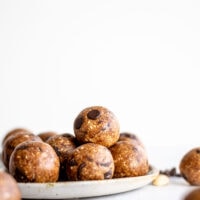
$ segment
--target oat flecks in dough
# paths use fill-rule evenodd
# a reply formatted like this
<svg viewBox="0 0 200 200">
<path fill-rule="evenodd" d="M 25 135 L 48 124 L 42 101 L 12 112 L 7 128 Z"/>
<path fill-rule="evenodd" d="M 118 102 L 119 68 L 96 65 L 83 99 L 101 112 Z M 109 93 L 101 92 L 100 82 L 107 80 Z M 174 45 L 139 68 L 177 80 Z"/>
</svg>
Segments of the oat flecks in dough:
<svg viewBox="0 0 200 200">
<path fill-rule="evenodd" d="M 180 172 L 183 177 L 189 184 L 194 185 L 200 185 L 200 151 L 200 147 L 197 147 L 192 149 L 184 155 L 180 162 L 179 168 L 180 170 Z"/>
<path fill-rule="evenodd" d="M 112 112 L 106 108 L 101 106 L 93 106 L 86 108 L 80 112 L 74 121 L 74 132 L 78 141 L 83 144 L 84 143 L 94 143 L 109 147 L 116 143 L 119 138 L 119 134 L 120 128 L 119 123 L 116 117 L 113 112 Z"/>
<path fill-rule="evenodd" d="M 11 156 L 9 166 L 9 171 L 12 176 L 19 182 L 36 182 L 40 183 L 47 182 L 55 182 L 58 180 L 60 163 L 59 159 L 54 150 L 49 144 L 42 142 L 30 141 L 21 144 L 16 147 Z"/>
<path fill-rule="evenodd" d="M 113 158 L 110 151 L 104 146 L 92 143 L 88 143 L 80 146 L 73 150 L 69 157 L 67 161 L 66 172 L 68 176 L 69 180 L 75 181 L 82 180 L 97 180 L 110 179 L 113 177 L 114 169 L 114 165 Z"/>
</svg>

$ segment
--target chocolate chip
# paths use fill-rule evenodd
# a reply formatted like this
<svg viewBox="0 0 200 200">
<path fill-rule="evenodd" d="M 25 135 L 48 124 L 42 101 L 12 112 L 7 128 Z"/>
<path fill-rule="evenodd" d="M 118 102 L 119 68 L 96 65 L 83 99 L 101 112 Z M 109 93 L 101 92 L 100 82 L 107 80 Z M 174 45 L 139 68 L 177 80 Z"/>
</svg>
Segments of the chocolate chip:
<svg viewBox="0 0 200 200">
<path fill-rule="evenodd" d="M 67 163 L 69 166 L 74 166 L 78 165 L 78 164 L 74 158 L 70 159 L 67 161 Z"/>
<path fill-rule="evenodd" d="M 174 167 L 169 170 L 160 171 L 160 174 L 163 174 L 168 176 L 175 177 L 176 176 L 177 177 L 181 177 L 182 175 L 178 173 L 177 172 L 175 167 Z"/>
<path fill-rule="evenodd" d="M 98 165 L 105 167 L 106 167 L 110 166 L 111 162 L 104 162 L 106 163 L 101 162 L 97 162 L 97 166 Z"/>
<path fill-rule="evenodd" d="M 112 178 L 112 170 L 107 171 L 109 172 L 104 173 L 104 179 L 108 179 Z"/>
<path fill-rule="evenodd" d="M 86 156 L 86 159 L 91 162 L 95 161 L 94 160 L 92 157 Z"/>
<path fill-rule="evenodd" d="M 81 174 L 82 170 L 86 165 L 86 163 L 81 163 L 83 164 L 80 164 L 77 170 L 77 179 L 80 180 L 81 180 Z"/>
<path fill-rule="evenodd" d="M 80 129 L 80 128 L 83 123 L 83 119 L 84 118 L 80 117 L 75 120 L 75 124 L 74 125 L 75 129 Z"/>
<path fill-rule="evenodd" d="M 31 180 L 28 180 L 25 174 L 24 175 L 24 171 L 23 173 L 20 169 L 16 168 L 15 171 L 14 178 L 19 182 L 27 182 Z"/>
<path fill-rule="evenodd" d="M 89 119 L 96 120 L 100 114 L 100 111 L 98 110 L 91 110 L 91 111 L 87 113 L 87 116 Z"/>
<path fill-rule="evenodd" d="M 57 155 L 57 156 L 61 156 L 61 151 L 60 153 L 59 148 L 55 146 L 56 147 L 53 147 Z"/>
<path fill-rule="evenodd" d="M 197 149 L 196 152 L 197 153 L 199 154 L 200 153 L 200 149 Z"/>
</svg>

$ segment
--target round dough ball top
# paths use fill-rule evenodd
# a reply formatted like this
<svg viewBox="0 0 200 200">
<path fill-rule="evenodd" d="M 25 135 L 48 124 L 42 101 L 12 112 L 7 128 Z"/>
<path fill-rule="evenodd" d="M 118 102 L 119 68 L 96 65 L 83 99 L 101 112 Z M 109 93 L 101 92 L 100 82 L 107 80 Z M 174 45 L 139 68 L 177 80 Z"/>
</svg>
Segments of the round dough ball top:
<svg viewBox="0 0 200 200">
<path fill-rule="evenodd" d="M 136 145 L 141 145 L 143 148 L 144 146 L 142 142 L 138 136 L 136 134 L 128 132 L 122 132 L 121 131 L 120 136 L 118 141 L 127 141 L 131 142 Z"/>
<path fill-rule="evenodd" d="M 2 143 L 2 146 L 8 137 L 9 138 L 11 136 L 17 135 L 17 134 L 29 132 L 30 133 L 32 132 L 25 128 L 15 128 L 11 130 L 4 136 Z"/>
<path fill-rule="evenodd" d="M 99 144 L 104 146 L 109 147 L 116 143 L 119 138 L 119 132 L 120 128 L 119 123 L 116 117 L 113 112 L 112 112 L 106 108 L 101 106 L 93 106 L 86 108 L 79 113 L 74 122 L 74 132 L 77 139 L 80 143 L 90 143 L 88 142 Z"/>
<path fill-rule="evenodd" d="M 53 136 L 57 135 L 57 133 L 52 131 L 45 131 L 47 132 L 42 132 L 37 135 L 42 139 L 42 141 L 46 142 L 51 136 Z"/>
</svg>

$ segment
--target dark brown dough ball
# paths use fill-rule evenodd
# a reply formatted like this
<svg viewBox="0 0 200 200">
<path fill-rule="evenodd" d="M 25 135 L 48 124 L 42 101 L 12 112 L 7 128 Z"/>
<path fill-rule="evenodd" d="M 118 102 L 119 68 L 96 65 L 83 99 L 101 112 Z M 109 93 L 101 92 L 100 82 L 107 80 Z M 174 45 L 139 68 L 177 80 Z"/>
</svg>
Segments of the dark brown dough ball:
<svg viewBox="0 0 200 200">
<path fill-rule="evenodd" d="M 120 128 L 119 123 L 115 115 L 109 110 L 108 109 L 101 106 L 94 106 L 83 109 L 76 118 L 74 122 L 74 129 L 75 135 L 77 139 L 80 143 L 87 143 L 89 142 L 99 144 L 108 147 L 112 146 L 119 138 L 119 130 Z"/>
<path fill-rule="evenodd" d="M 200 200 L 200 188 L 196 188 L 191 191 L 189 192 L 188 193 L 184 198 L 184 200 Z"/>
<path fill-rule="evenodd" d="M 10 174 L 19 182 L 36 182 L 40 183 L 47 182 L 55 182 L 58 180 L 60 163 L 57 155 L 54 150 L 49 144 L 42 142 L 32 141 L 28 141 L 30 142 L 24 142 L 18 145 L 13 152 L 10 158 L 9 169 Z"/>
<path fill-rule="evenodd" d="M 25 128 L 16 128 L 11 130 L 4 136 L 2 143 L 3 146 L 3 144 L 8 137 L 13 136 L 17 134 L 29 132 L 30 133 L 32 132 Z"/>
<path fill-rule="evenodd" d="M 42 141 L 39 136 L 34 135 L 33 133 L 27 132 L 22 132 L 11 136 L 5 140 L 2 151 L 2 160 L 6 168 L 8 168 L 9 164 L 9 161 L 10 157 L 16 146 L 23 142 L 28 141 Z"/>
<path fill-rule="evenodd" d="M 68 178 L 73 181 L 84 180 L 97 180 L 110 179 L 113 177 L 114 169 L 114 164 L 112 156 L 110 152 L 107 147 L 100 145 L 92 143 L 88 143 L 80 146 L 73 150 L 71 154 L 69 156 L 67 162 L 67 170 L 66 170 Z"/>
<path fill-rule="evenodd" d="M 184 155 L 180 162 L 179 168 L 180 170 L 180 172 L 185 180 L 192 185 L 200 185 L 200 147 L 192 149 Z"/>
<path fill-rule="evenodd" d="M 128 141 L 119 141 L 111 147 L 109 148 L 112 154 L 114 161 L 115 168 L 114 177 L 116 178 L 127 177 L 131 177 L 144 175 L 148 173 L 149 169 L 148 159 L 147 154 L 143 147 L 140 145 L 136 145 Z"/>
<path fill-rule="evenodd" d="M 59 179 L 60 181 L 65 180 L 67 179 L 66 174 L 66 160 L 69 154 L 72 150 L 76 148 L 76 145 L 73 140 L 73 137 L 67 134 L 62 134 L 64 135 L 56 135 L 49 138 L 46 142 L 47 143 L 52 146 L 59 158 L 60 162 L 60 172 Z"/>
<path fill-rule="evenodd" d="M 120 136 L 118 141 L 129 141 L 137 145 L 141 145 L 143 148 L 144 146 L 142 142 L 138 136 L 136 134 L 128 132 L 123 132 L 119 134 L 121 135 Z"/>
<path fill-rule="evenodd" d="M 21 200 L 21 193 L 16 181 L 11 175 L 6 172 L 0 171 L 0 199 L 3 200 Z"/>
</svg>

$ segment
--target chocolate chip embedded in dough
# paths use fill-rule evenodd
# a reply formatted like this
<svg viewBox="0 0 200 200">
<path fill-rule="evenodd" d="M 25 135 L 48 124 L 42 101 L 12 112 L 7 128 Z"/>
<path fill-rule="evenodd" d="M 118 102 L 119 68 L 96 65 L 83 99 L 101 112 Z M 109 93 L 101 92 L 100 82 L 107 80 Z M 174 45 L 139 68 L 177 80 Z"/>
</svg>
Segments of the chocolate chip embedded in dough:
<svg viewBox="0 0 200 200">
<path fill-rule="evenodd" d="M 200 153 L 200 149 L 198 149 L 197 148 L 196 153 Z"/>
<path fill-rule="evenodd" d="M 113 174 L 111 170 L 107 171 L 109 172 L 104 173 L 104 179 L 108 179 L 112 178 Z"/>
<path fill-rule="evenodd" d="M 78 117 L 75 121 L 75 127 L 76 129 L 80 129 L 82 124 L 83 124 L 83 118 L 81 116 L 79 119 Z"/>
<path fill-rule="evenodd" d="M 102 180 L 110 178 L 112 178 L 114 171 L 114 163 L 112 155 L 108 148 L 104 147 L 104 146 L 92 143 L 87 143 L 81 145 L 72 151 L 68 159 L 68 162 L 66 166 L 66 172 L 68 179 L 68 180 L 72 181 L 87 180 Z M 70 162 L 72 162 L 71 164 L 73 164 L 74 160 L 76 165 L 71 165 L 70 166 Z"/>
<path fill-rule="evenodd" d="M 100 114 L 100 111 L 98 110 L 90 110 L 92 111 L 88 112 L 87 116 L 89 119 L 96 120 Z"/>
<path fill-rule="evenodd" d="M 83 163 L 79 165 L 77 172 L 77 176 L 78 180 L 81 180 L 81 174 L 82 170 L 86 165 L 86 163 Z"/>
</svg>

